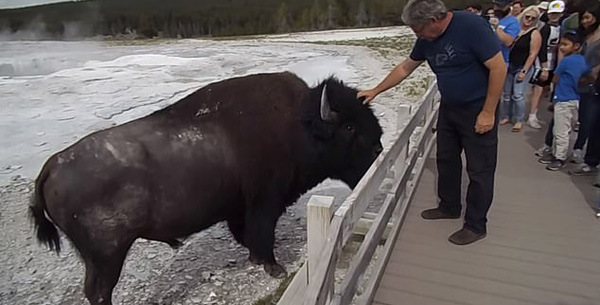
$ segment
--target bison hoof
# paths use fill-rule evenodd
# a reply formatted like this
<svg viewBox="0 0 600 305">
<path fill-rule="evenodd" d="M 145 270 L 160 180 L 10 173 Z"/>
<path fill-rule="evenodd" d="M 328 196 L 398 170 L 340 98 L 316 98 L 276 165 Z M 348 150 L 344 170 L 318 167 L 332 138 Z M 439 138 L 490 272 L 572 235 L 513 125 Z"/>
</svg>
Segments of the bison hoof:
<svg viewBox="0 0 600 305">
<path fill-rule="evenodd" d="M 287 272 L 286 271 L 283 267 L 278 264 L 265 264 L 264 266 L 264 270 L 271 276 L 279 279 L 283 278 L 287 276 Z"/>
<path fill-rule="evenodd" d="M 264 262 L 263 260 L 251 254 L 250 253 L 249 260 L 252 264 L 258 265 L 262 265 Z"/>
</svg>

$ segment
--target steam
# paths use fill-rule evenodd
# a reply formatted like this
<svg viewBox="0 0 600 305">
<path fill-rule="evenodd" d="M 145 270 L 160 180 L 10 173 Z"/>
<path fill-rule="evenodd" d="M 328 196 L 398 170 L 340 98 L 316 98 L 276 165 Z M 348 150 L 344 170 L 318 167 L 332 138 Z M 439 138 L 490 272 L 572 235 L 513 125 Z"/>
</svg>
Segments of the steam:
<svg viewBox="0 0 600 305">
<path fill-rule="evenodd" d="M 13 32 L 6 21 L 0 20 L 0 41 L 27 41 L 50 40 L 80 40 L 84 38 L 93 36 L 93 28 L 96 21 L 101 20 L 100 8 L 98 3 L 91 2 L 86 5 L 87 8 L 82 16 L 78 16 L 79 20 L 64 21 L 58 25 L 61 29 L 58 34 L 55 28 L 53 32 L 48 31 L 49 26 L 58 26 L 55 24 L 45 24 L 43 15 L 38 15 L 25 26 L 18 29 L 17 31 Z M 53 1 L 51 0 L 47 2 L 65 2 L 63 1 Z"/>
</svg>

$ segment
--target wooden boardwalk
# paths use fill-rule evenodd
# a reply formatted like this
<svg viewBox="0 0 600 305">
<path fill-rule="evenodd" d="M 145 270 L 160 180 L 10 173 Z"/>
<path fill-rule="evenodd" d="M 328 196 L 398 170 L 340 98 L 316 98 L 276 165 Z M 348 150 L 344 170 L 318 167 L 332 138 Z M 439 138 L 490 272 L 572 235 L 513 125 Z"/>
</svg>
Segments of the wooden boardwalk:
<svg viewBox="0 0 600 305">
<path fill-rule="evenodd" d="M 542 143 L 544 131 L 536 131 L 526 128 L 520 133 L 512 133 L 509 126 L 500 126 L 498 162 L 495 197 L 490 211 L 487 238 L 467 246 L 455 246 L 447 241 L 448 236 L 462 227 L 462 220 L 425 221 L 420 216 L 421 210 L 437 206 L 435 159 L 430 155 L 417 191 L 372 304 L 403 305 L 450 305 L 461 304 L 484 305 L 510 305 L 539 304 L 566 305 L 600 305 L 600 220 L 596 219 L 591 207 L 597 193 L 592 185 L 593 177 L 571 177 L 565 171 L 551 172 L 544 169 L 532 152 Z M 465 172 L 463 176 L 463 187 L 468 181 Z"/>
</svg>

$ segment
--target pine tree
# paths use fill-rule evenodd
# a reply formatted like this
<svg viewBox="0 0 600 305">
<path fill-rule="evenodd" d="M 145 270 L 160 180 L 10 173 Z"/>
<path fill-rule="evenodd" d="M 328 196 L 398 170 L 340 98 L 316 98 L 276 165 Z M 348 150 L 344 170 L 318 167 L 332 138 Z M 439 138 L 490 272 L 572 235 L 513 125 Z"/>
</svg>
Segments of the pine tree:
<svg viewBox="0 0 600 305">
<path fill-rule="evenodd" d="M 290 26 L 289 28 L 288 14 L 288 10 L 286 2 L 282 2 L 277 11 L 276 18 L 277 31 L 281 33 L 289 32 Z"/>
<path fill-rule="evenodd" d="M 361 0 L 359 5 L 358 12 L 356 16 L 356 25 L 360 27 L 364 27 L 367 23 L 368 21 L 368 17 L 364 0 Z"/>
</svg>

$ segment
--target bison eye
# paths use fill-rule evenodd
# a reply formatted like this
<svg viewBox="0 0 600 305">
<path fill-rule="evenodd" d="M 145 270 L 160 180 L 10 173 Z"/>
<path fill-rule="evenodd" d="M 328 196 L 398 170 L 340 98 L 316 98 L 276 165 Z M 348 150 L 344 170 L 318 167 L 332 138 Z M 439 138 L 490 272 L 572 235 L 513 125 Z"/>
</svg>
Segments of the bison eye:
<svg viewBox="0 0 600 305">
<path fill-rule="evenodd" d="M 354 127 L 350 125 L 348 125 L 347 128 L 348 131 L 353 132 L 354 132 Z"/>
</svg>

